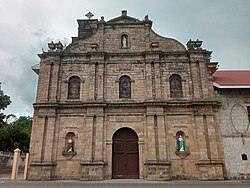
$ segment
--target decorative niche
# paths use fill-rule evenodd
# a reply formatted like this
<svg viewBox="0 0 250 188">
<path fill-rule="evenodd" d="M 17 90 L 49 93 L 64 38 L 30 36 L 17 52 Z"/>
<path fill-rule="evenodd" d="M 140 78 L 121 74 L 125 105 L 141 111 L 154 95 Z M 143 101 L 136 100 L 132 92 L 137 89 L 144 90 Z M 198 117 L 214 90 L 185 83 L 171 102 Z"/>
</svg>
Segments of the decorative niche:
<svg viewBox="0 0 250 188">
<path fill-rule="evenodd" d="M 176 155 L 177 155 L 181 158 L 183 159 L 187 157 L 190 153 L 190 152 L 186 146 L 186 136 L 184 132 L 182 131 L 178 131 L 176 134 L 175 138 L 176 140 L 176 153 L 175 151 Z"/>
<path fill-rule="evenodd" d="M 128 35 L 126 34 L 122 34 L 121 37 L 121 48 L 128 48 L 128 44 L 129 46 L 128 41 Z"/>
<path fill-rule="evenodd" d="M 63 149 L 62 155 L 67 158 L 70 159 L 77 154 L 77 153 L 75 145 L 76 138 L 75 133 L 71 132 L 68 132 L 65 137 L 65 145 Z"/>
</svg>

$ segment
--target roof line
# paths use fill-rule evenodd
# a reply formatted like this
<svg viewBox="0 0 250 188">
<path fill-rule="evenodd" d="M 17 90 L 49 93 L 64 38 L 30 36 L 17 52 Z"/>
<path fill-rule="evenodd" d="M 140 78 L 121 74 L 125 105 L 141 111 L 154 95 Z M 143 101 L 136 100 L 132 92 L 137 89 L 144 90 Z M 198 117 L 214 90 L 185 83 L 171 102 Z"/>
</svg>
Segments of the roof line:
<svg viewBox="0 0 250 188">
<path fill-rule="evenodd" d="M 250 85 L 221 85 L 217 83 L 213 82 L 213 84 L 215 87 L 223 89 L 224 88 L 233 88 L 231 89 L 235 88 L 233 89 L 242 88 L 250 88 Z"/>
</svg>

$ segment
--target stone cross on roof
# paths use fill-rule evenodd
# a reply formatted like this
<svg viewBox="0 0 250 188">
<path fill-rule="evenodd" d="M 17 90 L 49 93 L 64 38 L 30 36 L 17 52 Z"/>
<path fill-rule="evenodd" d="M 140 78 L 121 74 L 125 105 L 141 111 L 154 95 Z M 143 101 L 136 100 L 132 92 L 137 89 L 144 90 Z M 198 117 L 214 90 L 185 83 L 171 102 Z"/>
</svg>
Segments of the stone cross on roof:
<svg viewBox="0 0 250 188">
<path fill-rule="evenodd" d="M 84 15 L 89 18 L 89 19 L 93 17 L 95 15 L 90 12 L 89 12 L 86 14 Z"/>
</svg>

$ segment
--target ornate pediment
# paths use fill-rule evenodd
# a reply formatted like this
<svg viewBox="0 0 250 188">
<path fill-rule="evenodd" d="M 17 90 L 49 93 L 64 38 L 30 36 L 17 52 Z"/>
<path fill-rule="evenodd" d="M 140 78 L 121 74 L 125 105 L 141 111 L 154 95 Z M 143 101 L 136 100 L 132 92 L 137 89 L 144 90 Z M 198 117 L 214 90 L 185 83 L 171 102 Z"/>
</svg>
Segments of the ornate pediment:
<svg viewBox="0 0 250 188">
<path fill-rule="evenodd" d="M 128 16 L 127 17 L 127 12 L 126 10 L 122 10 L 122 12 L 121 16 L 115 18 L 108 21 L 107 22 L 108 24 L 121 23 L 139 23 L 150 22 L 152 21 L 148 20 L 148 16 L 145 16 L 145 20 L 142 21 L 138 19 Z"/>
<path fill-rule="evenodd" d="M 108 21 L 107 23 L 133 23 L 138 22 L 136 23 L 143 22 L 135 18 L 128 16 L 120 16 L 118 17 L 117 17 Z"/>
</svg>

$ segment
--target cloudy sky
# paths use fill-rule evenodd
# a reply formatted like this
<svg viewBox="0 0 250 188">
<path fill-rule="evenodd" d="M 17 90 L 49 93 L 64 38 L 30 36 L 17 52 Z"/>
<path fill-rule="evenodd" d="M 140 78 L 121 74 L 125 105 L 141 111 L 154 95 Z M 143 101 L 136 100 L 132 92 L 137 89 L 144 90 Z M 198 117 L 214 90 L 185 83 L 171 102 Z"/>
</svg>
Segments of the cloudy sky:
<svg viewBox="0 0 250 188">
<path fill-rule="evenodd" d="M 45 0 L 41 1 L 27 0 L 0 0 L 0 10 L 1 14 L 0 21 L 0 82 L 5 93 L 11 96 L 12 103 L 4 113 L 13 113 L 17 115 L 28 115 L 32 116 L 33 112 L 32 105 L 35 100 L 37 80 L 37 75 L 31 70 L 30 66 L 39 63 L 39 59 L 36 54 L 41 53 L 42 49 L 47 50 L 47 43 L 52 40 L 56 41 L 60 40 L 64 44 L 69 44 L 72 36 L 77 36 L 77 19 L 85 19 L 85 15 L 89 10 L 95 15 L 93 18 L 101 19 L 99 18 L 104 15 L 106 21 L 115 17 L 120 16 L 122 10 L 127 10 L 129 16 L 137 18 L 142 20 L 145 15 L 149 15 L 149 19 L 153 20 L 153 29 L 159 34 L 166 37 L 174 38 L 185 44 L 190 38 L 203 40 L 203 48 L 213 51 L 212 57 L 212 61 L 218 61 L 221 70 L 230 69 L 250 69 L 250 0 L 211 0 L 207 1 L 197 0 L 103 0 Z"/>
</svg>

